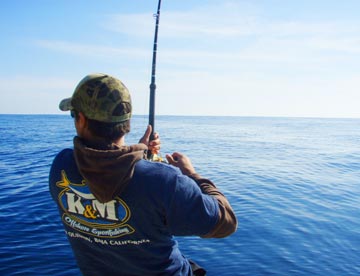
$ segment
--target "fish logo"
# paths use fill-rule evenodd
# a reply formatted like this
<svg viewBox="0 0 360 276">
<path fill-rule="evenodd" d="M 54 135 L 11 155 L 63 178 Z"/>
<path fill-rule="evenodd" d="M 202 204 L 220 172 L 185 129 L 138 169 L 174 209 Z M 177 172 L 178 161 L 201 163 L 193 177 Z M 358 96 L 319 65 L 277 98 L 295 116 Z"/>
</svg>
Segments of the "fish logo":
<svg viewBox="0 0 360 276">
<path fill-rule="evenodd" d="M 62 180 L 56 183 L 58 187 L 59 187 L 71 190 L 72 192 L 81 197 L 85 199 L 91 200 L 95 199 L 95 196 L 92 194 L 91 193 L 87 194 L 79 191 L 74 188 L 73 186 L 81 186 L 79 187 L 86 185 L 84 180 L 82 183 L 83 184 L 75 184 L 70 182 L 64 170 L 61 172 L 62 178 Z"/>
</svg>

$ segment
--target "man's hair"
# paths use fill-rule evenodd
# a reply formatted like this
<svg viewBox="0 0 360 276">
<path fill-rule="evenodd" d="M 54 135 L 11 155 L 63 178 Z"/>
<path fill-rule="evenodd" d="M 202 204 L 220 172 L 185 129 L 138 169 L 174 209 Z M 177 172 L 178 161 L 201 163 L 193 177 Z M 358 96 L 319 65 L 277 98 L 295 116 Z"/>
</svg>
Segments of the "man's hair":
<svg viewBox="0 0 360 276">
<path fill-rule="evenodd" d="M 116 123 L 107 123 L 94 120 L 90 119 L 88 119 L 88 128 L 92 135 L 101 139 L 109 142 L 113 142 L 130 132 L 130 120 L 124 121 L 126 122 Z"/>
<path fill-rule="evenodd" d="M 99 139 L 103 140 L 107 142 L 113 142 L 130 132 L 130 120 L 124 121 L 126 122 L 116 123 L 100 122 L 100 121 L 89 119 L 87 117 L 88 125 L 88 129 L 93 136 Z M 74 115 L 76 120 L 78 120 L 79 116 L 77 111 L 74 111 Z"/>
</svg>

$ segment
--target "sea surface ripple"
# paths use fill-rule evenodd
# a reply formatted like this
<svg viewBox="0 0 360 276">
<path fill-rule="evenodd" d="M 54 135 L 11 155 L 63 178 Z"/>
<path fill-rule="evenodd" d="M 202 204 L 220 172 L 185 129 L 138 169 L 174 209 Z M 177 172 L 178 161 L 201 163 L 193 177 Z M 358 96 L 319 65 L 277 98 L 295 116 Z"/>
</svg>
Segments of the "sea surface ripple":
<svg viewBox="0 0 360 276">
<path fill-rule="evenodd" d="M 237 233 L 224 239 L 203 239 L 196 237 L 178 237 L 183 254 L 195 260 L 207 269 L 209 275 L 317 275 L 321 276 L 360 275 L 360 119 L 274 118 L 248 117 L 196 117 L 158 116 L 155 128 L 161 135 L 163 155 L 177 151 L 187 154 L 191 159 L 197 171 L 203 176 L 212 180 L 228 198 L 234 209 L 239 221 Z M 0 115 L 0 223 L 0 275 L 80 275 L 61 225 L 57 210 L 48 192 L 48 174 L 52 160 L 61 149 L 71 147 L 75 131 L 70 116 L 48 115 Z M 131 133 L 127 138 L 127 143 L 136 143 L 145 131 L 147 120 L 145 116 L 134 116 Z"/>
</svg>

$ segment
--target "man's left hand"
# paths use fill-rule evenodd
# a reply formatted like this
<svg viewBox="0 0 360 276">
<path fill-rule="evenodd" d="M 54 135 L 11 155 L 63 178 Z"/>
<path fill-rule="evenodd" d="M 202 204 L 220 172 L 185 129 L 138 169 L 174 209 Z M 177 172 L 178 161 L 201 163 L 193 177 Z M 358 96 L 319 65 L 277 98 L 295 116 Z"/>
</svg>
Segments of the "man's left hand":
<svg viewBox="0 0 360 276">
<path fill-rule="evenodd" d="M 142 143 L 148 146 L 148 150 L 152 152 L 154 154 L 158 154 L 160 150 L 160 146 L 161 142 L 159 136 L 160 135 L 156 132 L 154 132 L 154 139 L 150 141 L 150 136 L 152 131 L 152 127 L 153 126 L 149 125 L 148 126 L 143 137 L 140 139 L 139 143 Z"/>
</svg>

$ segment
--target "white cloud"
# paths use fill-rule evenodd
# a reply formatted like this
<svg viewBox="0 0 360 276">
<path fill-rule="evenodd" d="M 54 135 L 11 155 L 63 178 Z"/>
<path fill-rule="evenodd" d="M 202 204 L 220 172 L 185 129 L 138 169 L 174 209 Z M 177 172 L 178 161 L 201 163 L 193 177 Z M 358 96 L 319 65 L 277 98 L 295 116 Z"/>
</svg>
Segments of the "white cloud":
<svg viewBox="0 0 360 276">
<path fill-rule="evenodd" d="M 160 48 L 159 59 L 169 64 L 173 63 L 179 65 L 193 61 L 195 68 L 202 63 L 207 67 L 209 60 L 215 60 L 217 64 L 231 62 L 253 61 L 258 62 L 298 62 L 302 64 L 306 62 L 315 63 L 328 63 L 332 60 L 337 61 L 339 57 L 331 52 L 349 54 L 360 53 L 360 20 L 317 20 L 307 21 L 299 19 L 279 19 L 269 18 L 266 13 L 258 11 L 255 5 L 226 1 L 214 6 L 203 6 L 190 10 L 181 12 L 163 11 L 161 15 L 160 26 Z M 153 36 L 154 23 L 149 14 L 137 14 L 127 15 L 118 14 L 111 16 L 104 26 L 113 31 L 125 33 L 129 36 Z M 204 44 L 208 42 L 208 50 Z"/>
<path fill-rule="evenodd" d="M 356 105 L 360 100 L 360 94 L 356 92 L 360 84 L 360 75 L 356 75 L 332 80 L 321 78 L 316 76 L 308 77 L 295 76 L 291 78 L 279 76 L 261 76 L 256 74 L 236 77 L 230 76 L 219 76 L 202 73 L 195 74 L 189 73 L 185 73 L 171 76 L 167 75 L 159 78 L 157 95 L 158 101 L 158 114 L 173 114 L 175 108 L 178 115 L 209 115 L 214 114 L 218 115 L 251 116 L 288 116 L 311 117 L 360 117 L 360 112 Z"/>
<path fill-rule="evenodd" d="M 190 10 L 180 11 L 163 10 L 161 14 L 159 36 L 159 47 L 158 60 L 167 64 L 192 66 L 196 68 L 210 68 L 211 63 L 224 67 L 233 67 L 238 63 L 248 62 L 275 63 L 293 63 L 306 66 L 305 64 L 327 64 L 348 58 L 337 54 L 355 54 L 360 52 L 360 20 L 316 20 L 272 18 L 258 6 L 241 1 L 221 1 L 214 5 L 199 5 Z M 142 58 L 149 59 L 151 54 L 151 45 L 144 45 L 142 38 L 150 39 L 153 35 L 155 21 L 151 12 L 135 14 L 110 14 L 105 21 L 101 21 L 101 27 L 112 32 L 117 32 L 127 35 L 126 39 L 132 47 L 110 47 L 99 44 L 82 43 L 70 41 L 60 41 L 40 40 L 35 43 L 39 46 L 51 50 L 58 51 L 80 56 L 90 56 L 107 60 L 123 58 L 138 59 Z"/>
<path fill-rule="evenodd" d="M 195 9 L 181 12 L 162 11 L 160 23 L 158 62 L 157 70 L 158 98 L 158 113 L 163 114 L 191 114 L 287 116 L 332 116 L 348 117 L 359 116 L 358 108 L 354 105 L 360 100 L 356 89 L 359 85 L 359 77 L 352 69 L 357 67 L 360 60 L 360 25 L 358 20 L 330 20 L 291 18 L 270 18 L 265 11 L 259 11 L 255 5 L 242 6 L 244 2 L 224 2 L 216 6 L 200 6 Z M 151 59 L 151 45 L 145 45 L 144 41 L 152 41 L 155 22 L 151 13 L 143 14 L 117 14 L 109 16 L 107 21 L 101 23 L 104 31 L 103 35 L 111 35 L 117 31 L 122 39 L 126 39 L 126 46 L 110 47 L 99 42 L 95 44 L 64 40 L 37 40 L 36 45 L 44 49 L 73 55 L 77 57 L 93 57 L 100 61 L 106 61 L 105 65 L 100 63 L 96 65 L 114 69 L 120 59 L 136 63 L 132 69 L 122 73 L 125 82 L 134 93 L 135 113 L 144 113 L 148 110 L 138 106 L 147 105 L 148 84 Z M 38 84 L 39 92 L 47 90 L 34 80 L 34 89 Z M 72 90 L 77 80 L 65 89 Z"/>
<path fill-rule="evenodd" d="M 42 91 L 60 90 L 65 89 L 73 88 L 74 82 L 71 80 L 63 78 L 51 77 L 46 77 L 23 75 L 14 75 L 16 76 L 4 77 L 0 78 L 0 81 L 6 89 L 7 92 L 18 92 L 18 93 L 22 92 L 26 93 L 31 90 Z M 2 91 L 3 96 L 5 93 L 5 91 Z"/>
<path fill-rule="evenodd" d="M 140 14 L 113 14 L 108 16 L 106 21 L 100 23 L 103 28 L 112 31 L 129 35 L 130 36 L 137 36 L 141 37 L 146 36 L 153 36 L 153 33 L 155 24 L 155 20 L 151 13 L 142 13 Z"/>
<path fill-rule="evenodd" d="M 230 10 L 227 5 L 213 7 L 205 6 L 192 10 L 180 12 L 168 11 L 161 12 L 159 31 L 162 37 L 197 37 L 198 35 L 217 36 L 247 35 L 256 33 L 260 29 L 252 16 L 247 16 L 244 12 L 240 10 L 240 6 L 237 10 Z M 151 13 L 143 13 L 141 14 L 114 14 L 108 17 L 108 21 L 101 23 L 103 27 L 109 30 L 133 36 L 153 36 L 155 21 Z"/>
<path fill-rule="evenodd" d="M 149 55 L 148 51 L 141 49 L 132 48 L 110 47 L 101 45 L 97 45 L 86 43 L 81 43 L 69 41 L 51 40 L 38 40 L 33 43 L 40 47 L 55 51 L 66 53 L 79 56 L 91 57 L 111 59 L 115 57 L 146 57 Z"/>
<path fill-rule="evenodd" d="M 264 36 L 277 37 L 290 36 L 292 37 L 301 36 L 301 38 L 310 36 L 327 35 L 333 37 L 339 35 L 359 35 L 360 31 L 360 24 L 359 20 L 322 20 L 288 19 L 279 19 L 270 17 L 271 13 L 267 13 L 255 5 L 244 2 L 232 2 L 220 1 L 215 5 L 202 5 L 186 11 L 180 11 L 163 10 L 161 14 L 160 23 L 160 34 L 162 37 L 183 38 L 197 38 L 206 36 L 213 38 L 226 37 L 230 38 L 248 36 Z M 153 36 L 154 24 L 151 13 L 143 13 L 139 14 L 115 14 L 108 16 L 108 20 L 101 24 L 104 28 L 131 36 Z"/>
<path fill-rule="evenodd" d="M 314 48 L 321 50 L 326 50 L 337 51 L 345 53 L 354 54 L 359 54 L 360 52 L 360 34 L 356 37 L 340 37 L 342 36 L 334 37 L 324 37 L 314 38 L 308 41 L 309 45 L 310 45 Z"/>
<path fill-rule="evenodd" d="M 72 94 L 76 80 L 74 80 L 58 77 L 53 77 L 21 75 L 5 77 L 0 78 L 0 81 L 3 85 L 3 90 L 1 90 L 0 113 L 18 113 L 27 114 L 50 113 L 54 113 L 58 112 L 58 105 L 61 99 L 68 97 Z"/>
</svg>

